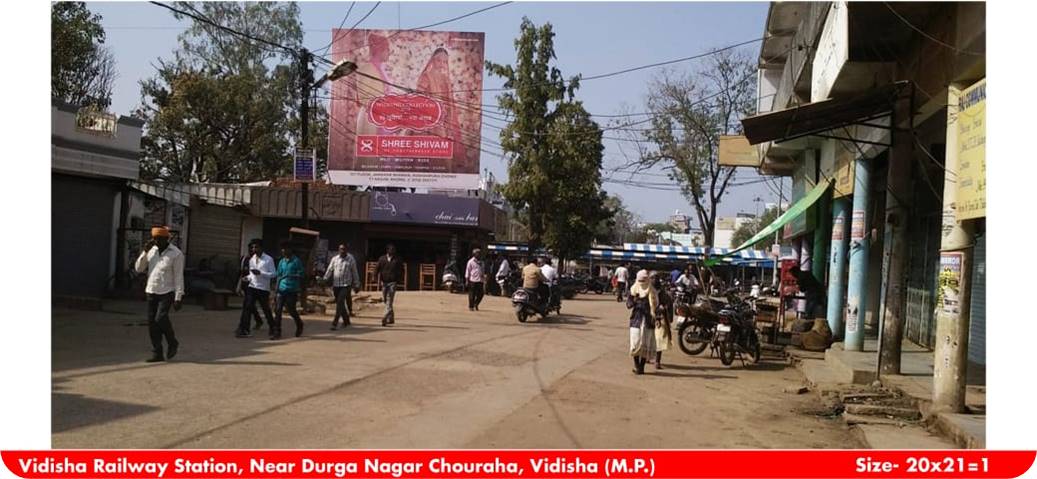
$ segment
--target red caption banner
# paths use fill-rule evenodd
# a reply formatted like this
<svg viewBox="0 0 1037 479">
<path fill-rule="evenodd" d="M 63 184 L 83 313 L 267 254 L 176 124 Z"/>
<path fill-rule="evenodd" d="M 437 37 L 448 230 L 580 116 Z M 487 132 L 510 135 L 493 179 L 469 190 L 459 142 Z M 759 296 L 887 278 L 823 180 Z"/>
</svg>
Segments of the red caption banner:
<svg viewBox="0 0 1037 479">
<path fill-rule="evenodd" d="M 740 451 L 534 450 L 469 451 L 401 450 L 374 451 L 280 450 L 164 450 L 140 451 L 101 450 L 64 450 L 60 451 L 4 451 L 0 454 L 7 469 L 24 478 L 258 478 L 494 478 L 517 477 L 546 478 L 631 478 L 640 477 L 673 478 L 848 478 L 866 477 L 887 478 L 1015 478 L 1026 472 L 1034 462 L 1036 451 L 987 451 L 983 450 L 911 451 L 795 450 Z"/>
</svg>

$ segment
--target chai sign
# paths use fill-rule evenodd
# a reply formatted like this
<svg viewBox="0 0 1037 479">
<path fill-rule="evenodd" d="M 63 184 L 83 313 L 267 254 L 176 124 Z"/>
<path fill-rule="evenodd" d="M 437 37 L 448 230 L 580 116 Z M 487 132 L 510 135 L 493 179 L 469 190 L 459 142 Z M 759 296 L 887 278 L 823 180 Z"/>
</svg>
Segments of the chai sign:
<svg viewBox="0 0 1037 479">
<path fill-rule="evenodd" d="M 331 183 L 365 186 L 446 189 L 477 189 L 479 184 L 482 121 L 480 109 L 464 105 L 480 105 L 484 58 L 484 33 L 393 30 L 352 30 L 332 30 L 332 57 L 334 61 L 349 60 L 358 65 L 355 72 L 332 83 L 328 167 Z"/>
</svg>

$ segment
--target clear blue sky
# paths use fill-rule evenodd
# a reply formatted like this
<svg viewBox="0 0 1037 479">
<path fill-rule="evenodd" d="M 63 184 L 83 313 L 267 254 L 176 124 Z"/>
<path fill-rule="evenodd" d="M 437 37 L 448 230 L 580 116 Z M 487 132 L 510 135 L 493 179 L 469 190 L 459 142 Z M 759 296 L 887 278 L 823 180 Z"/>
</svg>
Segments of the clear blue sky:
<svg viewBox="0 0 1037 479">
<path fill-rule="evenodd" d="M 552 23 L 555 33 L 556 64 L 567 77 L 579 73 L 588 76 L 687 56 L 762 36 L 768 3 L 679 3 L 517 2 L 441 26 L 435 29 L 486 32 L 486 60 L 509 64 L 514 62 L 514 42 L 522 16 L 528 16 L 535 24 Z M 144 2 L 90 2 L 89 9 L 102 15 L 110 46 L 116 58 L 119 76 L 115 84 L 113 111 L 126 115 L 140 103 L 139 80 L 153 76 L 157 58 L 170 58 L 185 24 L 174 19 L 169 11 Z M 642 112 L 648 82 L 659 69 L 649 69 L 583 83 L 577 95 L 591 113 L 616 114 L 624 104 Z M 360 28 L 408 28 L 433 23 L 493 5 L 481 2 L 383 2 Z M 626 204 L 648 221 L 661 221 L 678 209 L 692 215 L 692 206 L 677 192 L 652 190 L 606 183 L 606 191 L 621 196 Z M 350 2 L 305 2 L 300 4 L 306 47 L 317 48 L 326 45 L 348 9 Z M 777 196 L 762 183 L 732 188 L 719 209 L 722 216 L 757 211 L 756 197 L 774 203 Z M 618 165 L 624 159 L 615 140 L 606 140 L 606 170 Z M 484 154 L 481 163 L 499 178 L 506 178 L 506 167 L 501 159 Z M 346 23 L 349 27 L 373 6 L 373 2 L 358 2 Z M 751 170 L 741 169 L 736 176 L 739 182 L 758 178 Z M 484 77 L 484 88 L 500 87 L 500 78 Z M 695 69 L 700 59 L 675 65 L 682 69 Z M 483 136 L 496 139 L 499 131 L 484 126 Z M 758 54 L 759 43 L 743 47 L 753 58 Z M 496 104 L 493 92 L 486 92 L 482 103 Z M 657 182 L 665 179 L 653 177 L 645 180 Z"/>
</svg>

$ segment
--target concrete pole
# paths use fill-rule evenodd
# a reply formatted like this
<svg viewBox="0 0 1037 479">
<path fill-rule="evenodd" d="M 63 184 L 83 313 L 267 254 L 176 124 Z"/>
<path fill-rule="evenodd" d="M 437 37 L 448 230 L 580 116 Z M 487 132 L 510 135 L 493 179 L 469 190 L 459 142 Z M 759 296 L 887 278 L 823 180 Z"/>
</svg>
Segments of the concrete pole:
<svg viewBox="0 0 1037 479">
<path fill-rule="evenodd" d="M 862 351 L 864 342 L 864 318 L 867 295 L 869 256 L 869 241 L 868 206 L 870 202 L 870 178 L 873 167 L 869 159 L 861 157 L 855 159 L 855 170 L 853 207 L 850 224 L 849 269 L 846 315 L 846 330 L 844 349 L 848 351 Z"/>
<path fill-rule="evenodd" d="M 955 174 L 959 169 L 957 118 L 960 90 L 956 84 L 948 87 L 948 122 L 946 134 L 945 174 L 943 198 L 943 215 L 941 249 L 941 261 L 937 281 L 939 293 L 937 307 L 936 344 L 934 354 L 933 398 L 932 413 L 947 412 L 963 412 L 965 408 L 966 376 L 970 313 L 973 230 L 972 224 L 968 222 L 959 223 L 956 219 L 957 181 Z"/>
<path fill-rule="evenodd" d="M 841 339 L 845 337 L 844 324 L 844 315 L 846 284 L 847 253 L 850 222 L 849 218 L 850 200 L 846 197 L 833 200 L 832 230 L 831 237 L 831 253 L 829 271 L 829 285 L 827 301 L 827 321 L 835 339 Z"/>
<path fill-rule="evenodd" d="M 891 136 L 892 144 L 887 182 L 886 217 L 883 265 L 883 315 L 881 319 L 880 332 L 879 374 L 901 374 L 901 348 L 906 320 L 906 288 L 909 247 L 908 230 L 912 181 L 912 166 L 914 155 L 912 132 L 898 130 L 894 121 Z M 899 101 L 893 120 L 909 118 L 910 112 L 909 102 Z"/>
<path fill-rule="evenodd" d="M 830 193 L 825 193 L 817 202 L 815 207 L 817 212 L 817 220 L 813 242 L 813 249 L 812 274 L 819 283 L 824 284 L 825 280 L 826 268 L 828 264 L 827 258 L 822 257 L 823 253 L 829 250 L 828 240 L 832 233 L 830 219 L 832 218 L 830 210 L 831 200 Z"/>
</svg>

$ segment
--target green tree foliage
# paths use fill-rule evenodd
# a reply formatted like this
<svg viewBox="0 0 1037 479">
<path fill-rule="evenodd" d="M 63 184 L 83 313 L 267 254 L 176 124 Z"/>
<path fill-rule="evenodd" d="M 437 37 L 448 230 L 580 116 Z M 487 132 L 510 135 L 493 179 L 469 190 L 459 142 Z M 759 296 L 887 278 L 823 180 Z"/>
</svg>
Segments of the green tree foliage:
<svg viewBox="0 0 1037 479">
<path fill-rule="evenodd" d="M 778 216 L 778 209 L 775 207 L 766 209 L 760 217 L 743 224 L 735 231 L 732 237 L 732 245 L 738 246 L 750 239 L 760 231 L 775 220 Z M 753 246 L 753 249 L 763 250 L 767 249 L 772 242 L 762 241 Z"/>
<path fill-rule="evenodd" d="M 243 33 L 289 47 L 289 51 L 254 41 L 187 17 L 176 16 L 193 23 L 180 37 L 180 46 L 171 59 L 159 60 L 157 76 L 141 82 L 142 102 L 136 113 L 147 122 L 147 132 L 143 142 L 142 176 L 183 182 L 237 182 L 264 180 L 290 175 L 292 147 L 299 141 L 300 63 L 295 53 L 303 42 L 298 4 L 265 2 L 254 3 L 220 2 L 191 3 L 179 2 L 176 6 Z M 327 110 L 319 103 L 311 108 L 309 145 L 318 147 L 318 168 L 325 165 L 327 137 Z"/>
<path fill-rule="evenodd" d="M 741 130 L 740 119 L 754 110 L 756 64 L 745 55 L 724 51 L 714 54 L 701 71 L 690 75 L 666 70 L 652 81 L 645 105 L 653 115 L 649 127 L 643 132 L 624 130 L 626 135 L 638 144 L 638 158 L 628 166 L 641 170 L 657 167 L 667 170 L 671 178 L 681 186 L 683 194 L 695 209 L 707 246 L 712 246 L 718 209 L 731 180 L 735 175 L 735 168 L 719 166 L 719 140 L 722 135 L 738 134 Z"/>
<path fill-rule="evenodd" d="M 116 75 L 114 57 L 104 45 L 105 33 L 101 25 L 101 16 L 91 13 L 83 2 L 54 2 L 52 6 L 51 30 L 52 34 L 52 98 L 59 99 L 68 103 L 81 106 L 91 105 L 101 109 L 107 109 L 111 102 L 112 84 Z"/>
<path fill-rule="evenodd" d="M 528 221 L 530 246 L 544 245 L 563 257 L 572 257 L 587 251 L 601 222 L 608 218 L 609 212 L 604 203 L 607 197 L 601 188 L 601 170 L 603 150 L 601 129 L 574 96 L 579 84 L 577 76 L 565 81 L 561 72 L 550 64 L 555 58 L 552 27 L 549 23 L 538 27 L 525 18 L 515 43 L 517 55 L 515 66 L 486 62 L 490 73 L 505 79 L 505 87 L 513 90 L 497 96 L 501 107 L 507 111 L 512 120 L 500 134 L 501 144 L 509 159 L 509 180 L 504 190 L 505 198 L 524 214 Z"/>
</svg>

